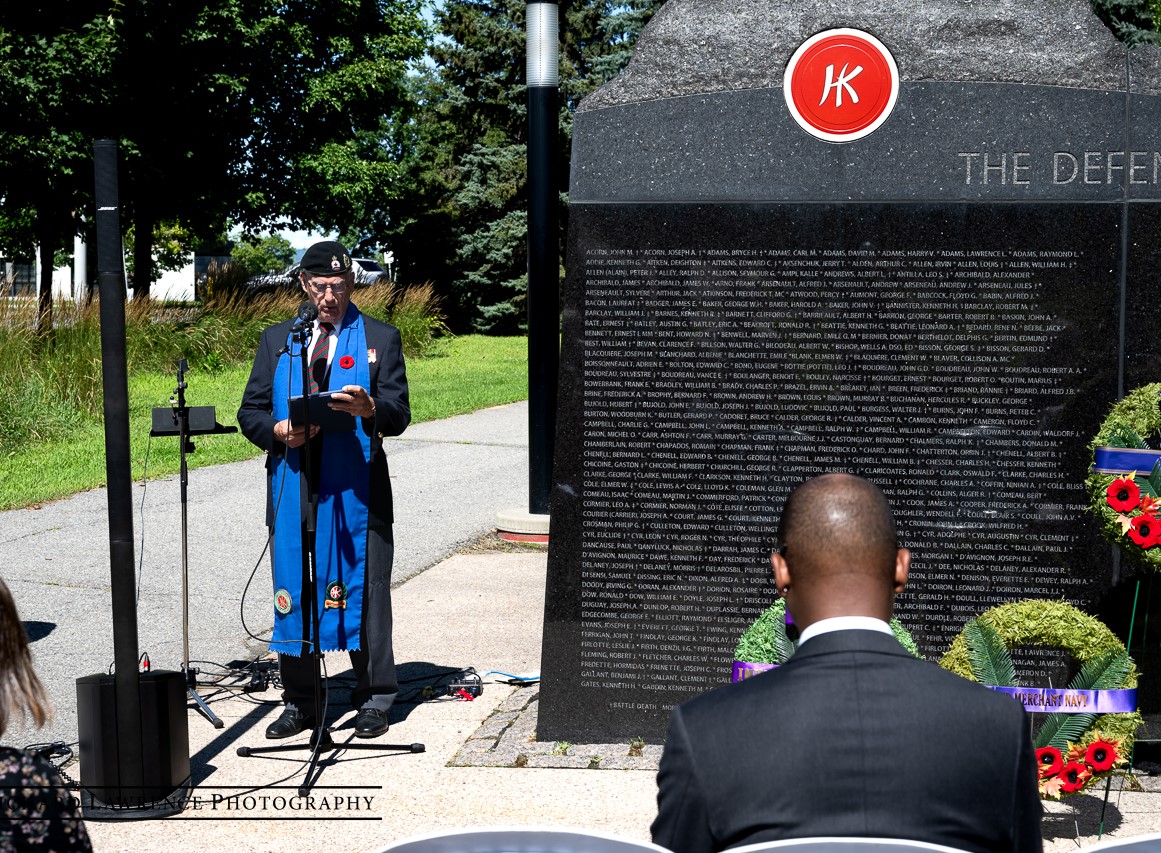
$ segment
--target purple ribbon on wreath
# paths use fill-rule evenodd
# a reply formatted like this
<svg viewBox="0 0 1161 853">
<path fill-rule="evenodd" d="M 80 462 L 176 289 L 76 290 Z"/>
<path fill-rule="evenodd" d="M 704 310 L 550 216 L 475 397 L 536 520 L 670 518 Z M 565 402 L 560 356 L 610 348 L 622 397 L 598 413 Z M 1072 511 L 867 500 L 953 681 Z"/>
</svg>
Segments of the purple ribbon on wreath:
<svg viewBox="0 0 1161 853">
<path fill-rule="evenodd" d="M 1094 463 L 1091 472 L 1105 474 L 1126 474 L 1134 472 L 1147 476 L 1151 474 L 1157 462 L 1161 461 L 1161 451 L 1142 449 L 1101 446 L 1094 448 Z"/>
<path fill-rule="evenodd" d="M 1052 713 L 1088 713 L 1093 714 L 1132 713 L 1137 710 L 1137 688 L 1090 690 L 989 686 L 991 690 L 1013 696 L 1029 712 Z"/>
<path fill-rule="evenodd" d="M 777 668 L 778 664 L 755 663 L 735 660 L 733 663 L 731 682 L 736 683 L 771 669 Z"/>
</svg>

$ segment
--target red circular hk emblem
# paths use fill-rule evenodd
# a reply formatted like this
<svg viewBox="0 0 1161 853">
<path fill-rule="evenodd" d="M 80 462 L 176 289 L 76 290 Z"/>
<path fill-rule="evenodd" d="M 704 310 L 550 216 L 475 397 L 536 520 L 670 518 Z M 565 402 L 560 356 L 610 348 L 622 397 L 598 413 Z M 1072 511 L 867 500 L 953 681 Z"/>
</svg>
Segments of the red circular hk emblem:
<svg viewBox="0 0 1161 853">
<path fill-rule="evenodd" d="M 892 55 L 878 39 L 862 31 L 844 28 L 829 30 L 815 35 L 801 45 L 790 60 L 784 75 L 784 95 L 790 112 L 801 127 L 815 137 L 832 142 L 847 142 L 857 140 L 875 131 L 889 116 L 897 100 L 899 88 L 898 70 Z"/>
</svg>

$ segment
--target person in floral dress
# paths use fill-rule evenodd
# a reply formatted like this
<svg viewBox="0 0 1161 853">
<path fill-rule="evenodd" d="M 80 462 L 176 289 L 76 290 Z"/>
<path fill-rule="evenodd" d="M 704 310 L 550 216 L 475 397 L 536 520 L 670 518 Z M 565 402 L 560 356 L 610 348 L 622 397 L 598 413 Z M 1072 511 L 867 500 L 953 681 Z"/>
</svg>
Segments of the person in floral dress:
<svg viewBox="0 0 1161 853">
<path fill-rule="evenodd" d="M 70 853 L 92 849 L 77 803 L 55 766 L 39 755 L 7 746 L 0 746 L 0 850 Z M 0 578 L 0 737 L 4 736 L 10 717 L 31 715 L 37 727 L 43 726 L 50 716 L 47 695 L 33 668 L 26 634 L 8 586 Z"/>
</svg>

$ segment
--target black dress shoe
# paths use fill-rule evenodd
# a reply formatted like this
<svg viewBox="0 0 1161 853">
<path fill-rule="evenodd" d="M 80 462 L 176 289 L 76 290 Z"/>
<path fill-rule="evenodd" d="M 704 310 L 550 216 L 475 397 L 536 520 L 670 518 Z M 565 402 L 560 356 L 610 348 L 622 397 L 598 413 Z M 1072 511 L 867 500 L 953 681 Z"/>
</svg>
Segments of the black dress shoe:
<svg viewBox="0 0 1161 853">
<path fill-rule="evenodd" d="M 355 737 L 370 738 L 379 736 L 387 732 L 389 728 L 388 716 L 387 712 L 373 708 L 365 708 L 358 711 L 355 722 Z"/>
<path fill-rule="evenodd" d="M 314 721 L 304 715 L 301 711 L 294 707 L 286 707 L 278 719 L 266 728 L 266 739 L 280 739 L 293 736 L 303 731 L 314 727 Z"/>
</svg>

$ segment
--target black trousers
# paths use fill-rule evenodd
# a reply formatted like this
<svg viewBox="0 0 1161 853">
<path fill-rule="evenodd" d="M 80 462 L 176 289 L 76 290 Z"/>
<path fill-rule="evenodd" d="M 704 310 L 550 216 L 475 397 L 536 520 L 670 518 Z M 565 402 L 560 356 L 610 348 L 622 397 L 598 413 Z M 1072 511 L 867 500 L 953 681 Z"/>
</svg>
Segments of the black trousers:
<svg viewBox="0 0 1161 853">
<path fill-rule="evenodd" d="M 355 688 L 351 695 L 351 706 L 357 709 L 372 708 L 387 712 L 396 698 L 398 687 L 392 639 L 391 576 L 394 546 L 390 525 L 376 525 L 372 522 L 368 535 L 360 650 L 349 652 L 351 664 L 357 679 Z M 294 706 L 308 716 L 314 714 L 314 661 L 311 656 L 278 655 L 285 704 Z"/>
</svg>

